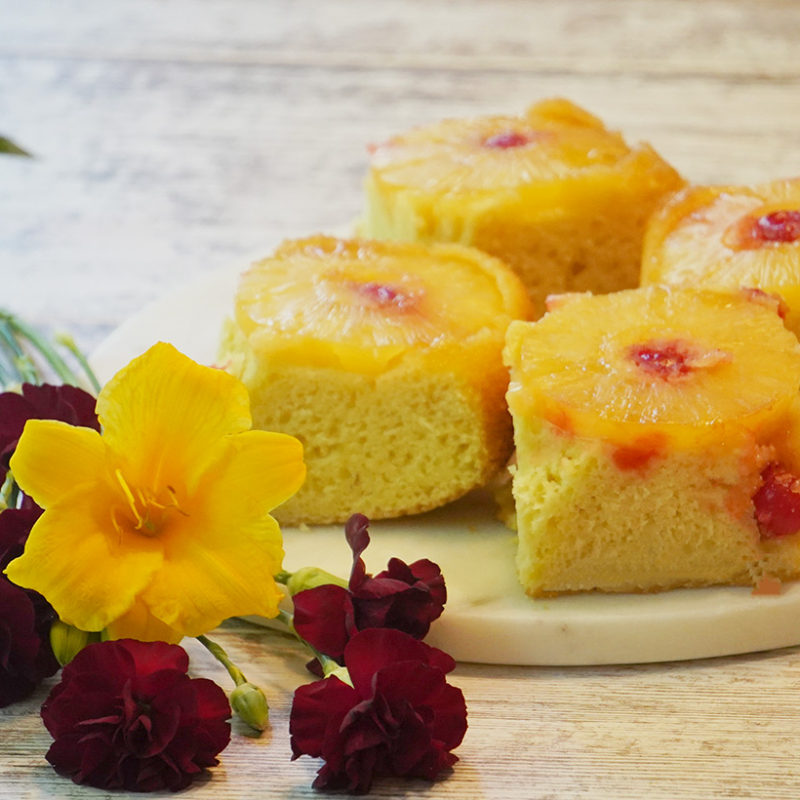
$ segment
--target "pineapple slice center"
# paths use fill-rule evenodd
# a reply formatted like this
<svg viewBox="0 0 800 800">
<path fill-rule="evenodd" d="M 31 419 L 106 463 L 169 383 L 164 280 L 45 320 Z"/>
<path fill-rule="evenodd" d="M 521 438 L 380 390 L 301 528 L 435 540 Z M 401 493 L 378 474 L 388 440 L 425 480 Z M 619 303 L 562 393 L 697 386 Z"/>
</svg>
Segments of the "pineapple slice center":
<svg viewBox="0 0 800 800">
<path fill-rule="evenodd" d="M 732 355 L 724 350 L 702 348 L 682 340 L 651 340 L 644 343 L 631 345 L 628 349 L 627 354 L 637 367 L 648 375 L 667 381 L 683 378 L 697 370 L 712 369 L 721 364 L 730 363 Z"/>
<path fill-rule="evenodd" d="M 535 133 L 533 136 L 509 129 L 487 137 L 481 143 L 486 147 L 501 149 L 507 149 L 519 147 L 526 145 L 535 137 Z"/>
<path fill-rule="evenodd" d="M 792 243 L 800 240 L 800 210 L 794 209 L 779 209 L 768 213 L 759 215 L 749 214 L 742 217 L 727 228 L 723 235 L 723 243 L 730 248 L 737 250 L 748 250 L 757 249 L 767 245 Z"/>
<path fill-rule="evenodd" d="M 404 311 L 412 308 L 417 305 L 423 294 L 422 290 L 410 291 L 394 286 L 377 282 L 360 282 L 352 280 L 347 282 L 347 286 L 363 299 L 376 308 L 383 310 L 397 309 L 399 311 Z"/>
</svg>

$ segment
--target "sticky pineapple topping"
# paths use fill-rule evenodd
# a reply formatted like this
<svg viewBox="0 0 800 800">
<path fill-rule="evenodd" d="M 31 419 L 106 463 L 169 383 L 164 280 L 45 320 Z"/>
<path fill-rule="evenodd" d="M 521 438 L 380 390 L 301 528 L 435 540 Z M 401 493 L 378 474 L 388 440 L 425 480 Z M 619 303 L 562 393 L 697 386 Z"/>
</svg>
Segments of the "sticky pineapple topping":
<svg viewBox="0 0 800 800">
<path fill-rule="evenodd" d="M 781 294 L 790 308 L 788 326 L 796 332 L 800 331 L 800 178 L 753 186 L 694 186 L 677 193 L 651 218 L 645 238 L 642 267 L 642 284 L 662 283 L 671 285 L 723 289 L 751 287 Z"/>
<path fill-rule="evenodd" d="M 324 236 L 285 242 L 271 257 L 256 263 L 242 276 L 236 300 L 236 322 L 257 354 L 313 366 L 333 366 L 364 373 L 380 372 L 412 352 L 439 351 L 443 355 L 476 336 L 502 340 L 509 319 L 528 317 L 528 303 L 516 278 L 497 261 L 477 251 L 450 244 L 432 247 L 365 240 L 345 240 Z"/>
<path fill-rule="evenodd" d="M 567 101 L 553 100 L 538 103 L 521 116 L 502 115 L 467 119 L 447 119 L 429 126 L 415 128 L 376 147 L 372 151 L 371 163 L 374 179 L 398 187 L 416 188 L 428 192 L 443 192 L 453 194 L 488 193 L 571 179 L 581 172 L 606 172 L 631 156 L 631 151 L 619 134 L 606 129 L 599 119 Z"/>
<path fill-rule="evenodd" d="M 784 329 L 774 307 L 742 294 L 683 291 L 654 286 L 607 296 L 571 295 L 532 327 L 514 323 L 508 332 L 506 360 L 518 366 L 507 397 L 512 412 L 533 413 L 572 435 L 601 438 L 624 446 L 644 436 L 675 448 L 691 446 L 702 438 L 719 441 L 735 430 L 754 430 L 795 402 L 800 381 L 800 346 L 794 336 Z"/>
<path fill-rule="evenodd" d="M 576 295 L 556 299 L 550 312 L 536 323 L 513 323 L 508 332 L 505 360 L 512 372 L 507 398 L 514 421 L 517 462 L 514 484 L 519 536 L 518 567 L 522 584 L 532 596 L 591 590 L 626 592 L 721 584 L 759 584 L 764 578 L 793 579 L 800 576 L 800 447 L 800 344 L 784 327 L 774 305 L 742 292 L 726 294 L 653 286 L 606 296 Z"/>
<path fill-rule="evenodd" d="M 374 148 L 365 184 L 366 202 L 361 227 L 365 236 L 423 242 L 450 241 L 474 246 L 503 260 L 519 275 L 531 296 L 537 316 L 542 313 L 546 294 L 568 291 L 610 292 L 637 285 L 645 220 L 664 194 L 684 185 L 680 176 L 648 144 L 629 146 L 620 134 L 607 129 L 597 118 L 565 99 L 550 99 L 535 104 L 524 114 L 448 120 L 405 132 Z"/>
</svg>

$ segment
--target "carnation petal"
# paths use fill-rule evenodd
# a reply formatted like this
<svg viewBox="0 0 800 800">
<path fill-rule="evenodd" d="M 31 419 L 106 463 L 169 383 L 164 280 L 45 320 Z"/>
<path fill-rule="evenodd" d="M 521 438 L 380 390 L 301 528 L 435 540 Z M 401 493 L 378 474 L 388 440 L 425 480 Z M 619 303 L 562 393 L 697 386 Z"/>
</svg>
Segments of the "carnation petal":
<svg viewBox="0 0 800 800">
<path fill-rule="evenodd" d="M 39 507 L 25 509 L 21 508 L 7 508 L 0 511 L 0 569 L 4 568 L 12 559 L 22 555 L 27 538 L 33 525 L 42 512 Z"/>
<path fill-rule="evenodd" d="M 358 632 L 347 644 L 344 651 L 344 659 L 355 688 L 364 696 L 370 696 L 372 676 L 380 670 L 401 661 L 419 661 L 436 668 L 446 673 L 455 668 L 455 663 L 449 655 L 418 640 L 399 630 L 384 628 L 371 628 Z"/>
<path fill-rule="evenodd" d="M 251 425 L 248 394 L 244 386 L 232 376 L 222 371 L 201 366 L 168 344 L 160 342 L 132 361 L 112 378 L 100 393 L 97 402 L 98 415 L 103 426 L 103 438 L 113 452 L 132 455 L 125 475 L 134 485 L 148 485 L 156 475 L 181 475 L 188 489 L 205 467 L 209 452 L 222 436 L 248 430 Z"/>
<path fill-rule="evenodd" d="M 157 671 L 166 669 L 186 673 L 189 667 L 189 656 L 183 648 L 161 641 L 154 641 L 145 648 L 141 647 L 137 640 L 130 639 L 117 641 L 119 648 L 130 654 L 135 672 L 151 674 Z"/>
<path fill-rule="evenodd" d="M 75 427 L 61 421 L 32 419 L 27 422 L 11 461 L 12 473 L 23 491 L 31 496 L 40 506 L 47 508 L 80 486 L 97 480 L 104 470 L 106 453 L 102 439 L 97 432 L 89 428 Z"/>
<path fill-rule="evenodd" d="M 106 510 L 116 501 L 114 497 L 103 497 L 110 491 L 101 486 L 92 486 L 72 493 L 68 499 L 50 507 L 36 522 L 27 541 L 24 554 L 10 563 L 5 572 L 13 582 L 44 595 L 64 622 L 86 631 L 99 631 L 127 611 L 161 565 L 163 559 L 161 543 L 157 540 L 142 536 L 122 536 L 114 529 Z"/>
<path fill-rule="evenodd" d="M 341 749 L 337 744 L 337 738 L 341 722 L 354 705 L 359 702 L 359 697 L 354 689 L 335 677 L 331 677 L 298 687 L 294 695 L 290 718 L 291 746 L 294 760 L 301 755 L 320 757 L 336 762 L 337 756 L 341 757 Z"/>
<path fill-rule="evenodd" d="M 350 593 L 342 587 L 334 584 L 326 584 L 300 592 L 293 597 L 294 611 L 293 625 L 298 635 L 318 651 L 337 660 L 341 658 L 353 624 L 353 606 Z"/>
</svg>

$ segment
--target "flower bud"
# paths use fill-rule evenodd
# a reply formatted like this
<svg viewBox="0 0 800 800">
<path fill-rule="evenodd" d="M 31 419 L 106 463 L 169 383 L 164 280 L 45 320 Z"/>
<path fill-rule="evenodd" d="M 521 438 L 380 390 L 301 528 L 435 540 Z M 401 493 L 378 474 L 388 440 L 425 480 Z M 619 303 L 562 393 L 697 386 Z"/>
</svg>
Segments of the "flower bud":
<svg viewBox="0 0 800 800">
<path fill-rule="evenodd" d="M 265 730 L 268 724 L 269 711 L 266 698 L 262 690 L 253 684 L 246 682 L 235 687 L 230 696 L 230 704 L 235 713 L 248 725 L 256 730 L 261 731 Z"/>
<path fill-rule="evenodd" d="M 100 633 L 83 631 L 60 620 L 56 620 L 50 627 L 50 644 L 56 659 L 62 667 L 69 663 L 83 648 L 89 644 L 100 640 Z"/>
<path fill-rule="evenodd" d="M 317 567 L 303 567 L 292 574 L 286 584 L 289 593 L 293 596 L 304 590 L 314 588 L 321 585 L 332 584 L 347 588 L 348 582 L 324 570 Z"/>
</svg>

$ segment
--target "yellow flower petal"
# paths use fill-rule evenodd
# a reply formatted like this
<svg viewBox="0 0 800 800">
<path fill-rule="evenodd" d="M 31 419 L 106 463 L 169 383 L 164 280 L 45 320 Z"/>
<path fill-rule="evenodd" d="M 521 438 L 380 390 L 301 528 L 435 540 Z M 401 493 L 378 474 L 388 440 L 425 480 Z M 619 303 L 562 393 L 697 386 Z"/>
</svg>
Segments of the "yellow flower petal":
<svg viewBox="0 0 800 800">
<path fill-rule="evenodd" d="M 94 429 L 75 427 L 59 421 L 34 419 L 27 422 L 11 461 L 12 474 L 24 492 L 30 495 L 42 508 L 47 508 L 78 487 L 97 480 L 105 466 L 105 447 L 99 434 Z"/>
<path fill-rule="evenodd" d="M 232 513 L 229 502 L 213 504 L 200 516 L 193 515 L 191 524 L 185 522 L 183 531 L 171 531 L 164 564 L 141 596 L 151 613 L 173 628 L 188 636 L 195 636 L 210 630 L 231 616 L 250 615 L 276 616 L 282 595 L 271 576 L 280 568 L 283 555 L 281 534 L 277 522 L 268 516 L 247 521 Z M 204 531 L 202 536 L 193 536 L 198 529 Z"/>
<path fill-rule="evenodd" d="M 37 591 L 46 597 L 63 621 L 83 630 L 99 631 L 129 610 L 137 596 L 151 580 L 163 561 L 162 546 L 159 540 L 137 535 L 124 536 L 114 528 L 109 511 L 119 500 L 107 487 L 98 483 L 72 493 L 67 500 L 52 506 L 37 521 L 30 534 L 23 555 L 10 563 L 5 572 L 14 583 Z"/>
<path fill-rule="evenodd" d="M 183 638 L 182 634 L 153 616 L 147 607 L 141 600 L 137 599 L 131 608 L 124 614 L 109 624 L 105 632 L 108 639 L 134 638 L 144 641 L 162 641 L 176 645 Z"/>
<path fill-rule="evenodd" d="M 103 439 L 111 450 L 125 459 L 125 476 L 132 485 L 151 486 L 180 479 L 189 490 L 204 468 L 209 452 L 222 436 L 247 430 L 251 427 L 248 392 L 237 379 L 220 370 L 200 366 L 168 344 L 158 343 L 125 367 L 105 386 L 98 397 L 97 410 L 103 429 Z"/>
<path fill-rule="evenodd" d="M 211 493 L 226 499 L 229 505 L 244 505 L 251 509 L 253 514 L 267 513 L 291 497 L 300 487 L 305 479 L 306 469 L 303 459 L 303 446 L 299 440 L 286 434 L 263 431 L 249 431 L 222 440 L 197 489 L 197 496 L 201 498 Z"/>
</svg>

